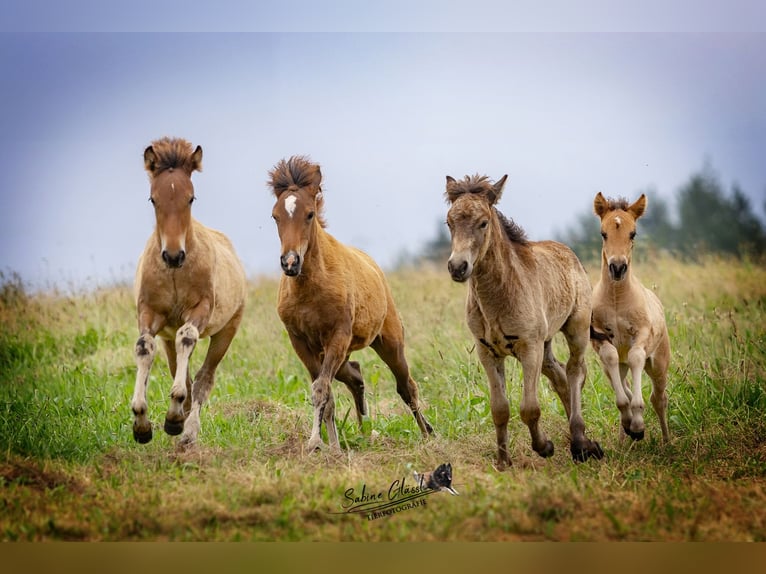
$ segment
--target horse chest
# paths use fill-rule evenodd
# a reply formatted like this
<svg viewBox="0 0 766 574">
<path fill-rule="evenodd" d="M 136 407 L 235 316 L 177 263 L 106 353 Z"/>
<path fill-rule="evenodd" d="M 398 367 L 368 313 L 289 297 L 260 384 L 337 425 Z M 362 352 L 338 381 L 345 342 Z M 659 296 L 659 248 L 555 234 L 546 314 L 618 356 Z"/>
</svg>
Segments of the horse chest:
<svg viewBox="0 0 766 574">
<path fill-rule="evenodd" d="M 611 309 L 597 314 L 594 313 L 594 323 L 598 330 L 606 334 L 609 340 L 617 349 L 622 359 L 633 345 L 638 331 L 637 327 L 631 319 L 629 315 L 619 314 L 615 311 Z"/>
</svg>

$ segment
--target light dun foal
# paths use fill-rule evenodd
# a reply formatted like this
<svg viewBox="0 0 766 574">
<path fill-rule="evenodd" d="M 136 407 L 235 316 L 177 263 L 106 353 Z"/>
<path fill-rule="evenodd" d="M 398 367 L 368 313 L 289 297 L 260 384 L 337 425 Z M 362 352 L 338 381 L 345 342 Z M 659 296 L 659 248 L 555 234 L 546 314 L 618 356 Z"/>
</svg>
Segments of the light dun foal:
<svg viewBox="0 0 766 574">
<path fill-rule="evenodd" d="M 193 149 L 186 140 L 164 138 L 153 143 L 144 151 L 144 161 L 151 180 L 150 200 L 155 209 L 156 227 L 139 260 L 135 283 L 135 292 L 140 336 L 135 347 L 137 375 L 131 406 L 134 415 L 133 434 L 136 441 L 147 444 L 152 438 L 146 394 L 151 369 L 155 354 L 155 336 L 159 335 L 165 350 L 170 371 L 174 379 L 164 429 L 170 435 L 182 434 L 179 446 L 194 444 L 200 428 L 200 410 L 213 388 L 215 372 L 238 328 L 243 314 L 246 289 L 245 273 L 230 241 L 222 233 L 206 227 L 191 217 L 191 205 L 195 197 L 190 175 L 196 170 L 201 170 L 202 148 Z M 206 357 L 193 383 L 189 374 L 189 361 L 199 338 L 211 337 Z"/>
<path fill-rule="evenodd" d="M 644 194 L 630 206 L 626 200 L 608 200 L 599 192 L 594 199 L 594 211 L 601 220 L 601 234 L 603 238 L 601 276 L 594 288 L 591 337 L 593 346 L 614 389 L 624 432 L 635 440 L 643 440 L 645 429 L 641 377 L 644 369 L 654 383 L 650 399 L 659 419 L 664 442 L 669 438 L 666 412 L 667 406 L 666 384 L 670 353 L 669 339 L 662 304 L 654 292 L 644 286 L 632 272 L 631 257 L 636 230 L 636 222 L 646 210 L 647 200 Z M 626 379 L 629 371 L 632 379 L 632 391 Z"/>
<path fill-rule="evenodd" d="M 505 363 L 506 356 L 513 356 L 521 363 L 523 372 L 523 390 L 520 408 L 521 419 L 528 426 L 534 450 L 542 457 L 552 456 L 555 448 L 539 424 L 541 411 L 537 395 L 541 372 L 550 380 L 565 409 L 569 423 L 571 456 L 577 461 L 603 457 L 603 452 L 598 443 L 586 437 L 581 401 L 581 391 L 586 379 L 585 355 L 588 347 L 591 304 L 591 288 L 586 272 L 574 253 L 563 244 L 551 241 L 529 242 L 522 229 L 502 215 L 495 206 L 500 199 L 507 175 L 494 184 L 485 176 L 477 175 L 458 181 L 447 175 L 446 196 L 451 205 L 447 217 L 452 250 L 447 267 L 454 282 L 468 282 L 466 309 L 467 324 L 476 341 L 478 356 L 488 376 L 492 416 L 496 431 L 499 469 L 511 464 L 508 443 L 509 402 L 506 394 Z M 565 335 L 570 355 L 565 366 L 553 354 L 552 339 L 559 330 Z"/>
</svg>

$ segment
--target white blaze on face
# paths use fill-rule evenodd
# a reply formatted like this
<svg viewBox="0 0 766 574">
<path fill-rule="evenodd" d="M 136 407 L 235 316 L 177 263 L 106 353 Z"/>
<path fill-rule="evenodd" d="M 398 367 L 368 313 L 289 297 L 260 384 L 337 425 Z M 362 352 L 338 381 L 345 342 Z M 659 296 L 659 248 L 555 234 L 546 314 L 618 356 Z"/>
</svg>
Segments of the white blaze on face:
<svg viewBox="0 0 766 574">
<path fill-rule="evenodd" d="M 622 223 L 620 217 L 618 216 L 616 217 L 615 218 L 615 224 L 616 224 L 618 228 L 621 224 Z"/>
<path fill-rule="evenodd" d="M 292 218 L 295 210 L 297 199 L 296 195 L 291 194 L 286 199 L 285 197 L 284 206 L 288 216 Z"/>
</svg>

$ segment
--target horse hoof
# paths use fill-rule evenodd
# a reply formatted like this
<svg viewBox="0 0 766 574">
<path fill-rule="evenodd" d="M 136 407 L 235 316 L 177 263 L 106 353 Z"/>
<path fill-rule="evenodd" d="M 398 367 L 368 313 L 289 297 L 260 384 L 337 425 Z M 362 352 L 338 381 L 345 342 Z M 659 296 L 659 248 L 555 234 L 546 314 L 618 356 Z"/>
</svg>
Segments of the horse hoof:
<svg viewBox="0 0 766 574">
<path fill-rule="evenodd" d="M 552 457 L 554 453 L 554 446 L 553 441 L 547 440 L 544 446 L 541 450 L 537 451 L 538 455 L 544 458 Z"/>
<path fill-rule="evenodd" d="M 570 447 L 572 457 L 575 462 L 584 462 L 590 458 L 602 459 L 604 455 L 603 449 L 601 448 L 599 443 L 595 441 L 589 441 L 589 445 L 584 448 L 576 447 L 574 445 Z"/>
<path fill-rule="evenodd" d="M 151 427 L 146 431 L 140 431 L 135 428 L 133 430 L 133 434 L 134 440 L 140 444 L 145 444 L 151 441 L 153 435 Z"/>
<path fill-rule="evenodd" d="M 592 441 L 592 445 L 593 445 L 591 452 L 590 451 L 591 456 L 592 456 L 599 460 L 603 458 L 604 456 L 604 452 L 602 448 L 598 442 L 596 441 Z"/>
<path fill-rule="evenodd" d="M 164 427 L 165 432 L 169 435 L 174 436 L 181 434 L 183 430 L 183 422 L 177 422 L 171 421 L 165 418 Z"/>
</svg>

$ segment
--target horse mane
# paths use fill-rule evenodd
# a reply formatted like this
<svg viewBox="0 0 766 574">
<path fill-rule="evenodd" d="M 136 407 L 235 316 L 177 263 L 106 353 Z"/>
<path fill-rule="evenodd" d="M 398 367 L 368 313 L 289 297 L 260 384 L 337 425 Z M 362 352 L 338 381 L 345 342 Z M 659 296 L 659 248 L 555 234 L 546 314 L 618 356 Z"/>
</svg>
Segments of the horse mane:
<svg viewBox="0 0 766 574">
<path fill-rule="evenodd" d="M 524 245 L 528 245 L 529 241 L 523 228 L 513 221 L 512 219 L 508 218 L 493 206 L 494 210 L 508 239 L 514 243 L 518 243 Z"/>
<path fill-rule="evenodd" d="M 326 226 L 323 211 L 324 204 L 321 183 L 322 176 L 319 164 L 313 162 L 306 156 L 291 156 L 288 160 L 282 159 L 268 172 L 269 178 L 268 184 L 272 189 L 273 194 L 278 198 L 287 191 L 295 191 L 307 187 L 311 188 L 311 194 L 315 197 L 317 209 L 317 218 L 322 228 Z"/>
<path fill-rule="evenodd" d="M 199 158 L 195 157 L 195 150 L 190 142 L 182 138 L 174 138 L 164 137 L 152 142 L 150 147 L 154 154 L 150 165 L 146 167 L 154 176 L 166 170 L 179 168 L 183 169 L 190 174 L 195 170 L 201 171 L 202 167 Z"/>
<path fill-rule="evenodd" d="M 461 180 L 450 181 L 447 186 L 445 194 L 447 200 L 452 202 L 460 196 L 467 193 L 478 194 L 494 191 L 493 185 L 488 176 L 476 174 L 472 176 L 466 176 Z"/>
<path fill-rule="evenodd" d="M 614 198 L 609 197 L 607 200 L 608 211 L 620 210 L 627 211 L 630 205 L 630 203 L 628 199 L 624 197 Z"/>
</svg>

